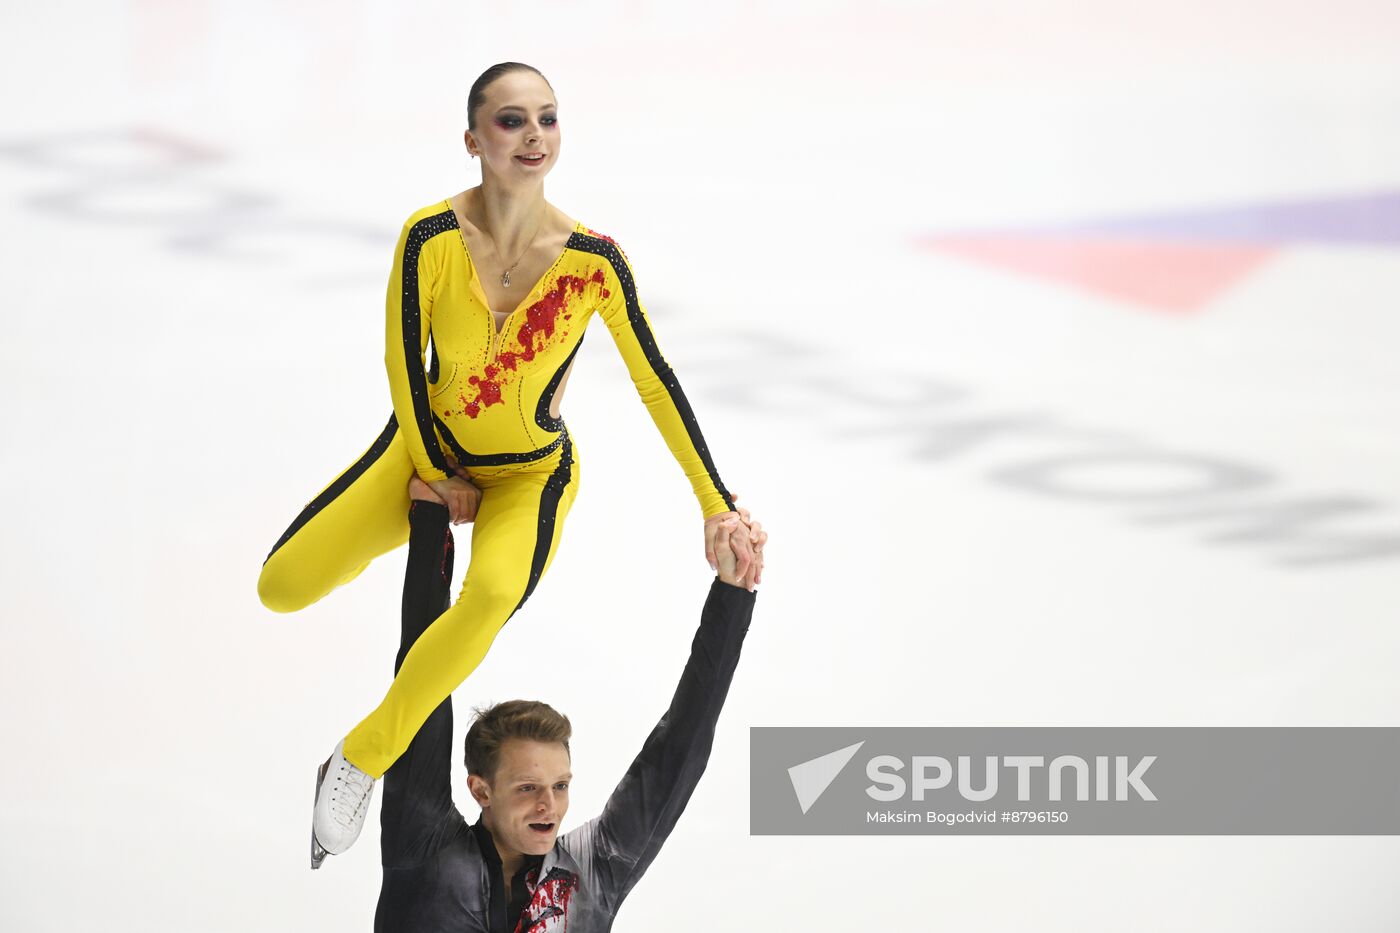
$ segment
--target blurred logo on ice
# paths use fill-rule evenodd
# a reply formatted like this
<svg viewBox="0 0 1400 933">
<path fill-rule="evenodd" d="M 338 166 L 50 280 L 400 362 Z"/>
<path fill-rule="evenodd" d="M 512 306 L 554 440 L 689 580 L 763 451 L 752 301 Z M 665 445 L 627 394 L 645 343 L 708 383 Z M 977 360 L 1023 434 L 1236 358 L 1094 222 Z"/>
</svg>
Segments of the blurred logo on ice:
<svg viewBox="0 0 1400 933">
<path fill-rule="evenodd" d="M 1253 273 L 1283 249 L 1300 246 L 1400 245 L 1400 192 L 1380 191 L 1342 197 L 1281 201 L 1156 214 L 1126 216 L 1008 230 L 931 234 L 920 241 L 931 249 L 1083 289 L 1109 299 L 1124 301 L 1157 311 L 1181 313 L 1198 311 Z"/>
</svg>

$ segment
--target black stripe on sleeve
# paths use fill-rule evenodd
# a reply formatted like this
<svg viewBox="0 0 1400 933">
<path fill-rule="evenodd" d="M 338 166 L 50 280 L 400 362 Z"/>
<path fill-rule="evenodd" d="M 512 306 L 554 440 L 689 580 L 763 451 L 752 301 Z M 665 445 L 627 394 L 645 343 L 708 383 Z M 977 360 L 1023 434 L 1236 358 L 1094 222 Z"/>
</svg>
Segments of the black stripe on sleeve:
<svg viewBox="0 0 1400 933">
<path fill-rule="evenodd" d="M 691 442 L 700 457 L 715 488 L 729 510 L 734 511 L 733 501 L 720 479 L 696 418 L 671 367 L 666 363 L 644 318 L 629 267 L 615 243 L 604 239 L 575 232 L 567 243 L 569 247 L 597 255 L 609 261 L 623 290 L 629 321 L 647 360 L 669 394 L 673 404 L 681 418 Z"/>
<path fill-rule="evenodd" d="M 403 251 L 401 273 L 402 295 L 401 309 L 404 364 L 412 400 L 415 424 L 422 444 L 432 465 L 439 470 L 450 473 L 434 432 L 427 382 L 422 360 L 421 325 L 418 279 L 418 263 L 424 244 L 434 236 L 458 228 L 455 212 L 448 210 L 418 221 L 409 229 Z"/>
</svg>

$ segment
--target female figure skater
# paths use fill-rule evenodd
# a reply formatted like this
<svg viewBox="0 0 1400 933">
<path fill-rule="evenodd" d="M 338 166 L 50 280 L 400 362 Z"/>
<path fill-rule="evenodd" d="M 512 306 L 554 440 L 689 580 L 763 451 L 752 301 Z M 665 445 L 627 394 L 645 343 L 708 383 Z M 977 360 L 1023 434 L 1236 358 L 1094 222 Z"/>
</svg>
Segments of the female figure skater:
<svg viewBox="0 0 1400 933">
<path fill-rule="evenodd" d="M 482 185 L 414 212 L 403 227 L 388 285 L 386 356 L 394 413 L 377 442 L 306 507 L 271 550 L 259 579 L 262 603 L 279 613 L 300 610 L 356 576 L 376 557 L 407 541 L 408 481 L 416 473 L 448 506 L 453 523 L 474 522 L 470 561 L 458 600 L 436 619 L 408 653 L 383 702 L 345 737 L 318 773 L 312 849 L 343 853 L 359 834 L 375 780 L 402 754 L 424 720 L 480 663 L 500 628 L 528 598 L 550 563 L 579 482 L 578 453 L 559 414 L 559 401 L 586 326 L 595 311 L 607 325 L 643 401 L 689 481 L 703 511 L 707 556 L 714 567 L 713 542 L 721 521 L 736 513 L 681 388 L 658 348 L 625 257 L 614 241 L 570 219 L 543 197 L 543 181 L 558 156 L 561 138 L 553 89 L 535 68 L 514 62 L 494 65 L 471 88 L 466 148 L 482 165 Z M 735 535 L 740 574 L 755 584 L 761 567 L 757 536 Z"/>
</svg>

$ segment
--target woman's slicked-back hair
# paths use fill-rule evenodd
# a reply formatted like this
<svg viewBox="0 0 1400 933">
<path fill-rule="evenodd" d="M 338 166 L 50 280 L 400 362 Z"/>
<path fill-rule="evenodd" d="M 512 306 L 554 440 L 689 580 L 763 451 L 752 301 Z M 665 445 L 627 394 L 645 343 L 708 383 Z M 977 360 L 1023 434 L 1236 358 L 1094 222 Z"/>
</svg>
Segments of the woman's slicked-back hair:
<svg viewBox="0 0 1400 933">
<path fill-rule="evenodd" d="M 552 90 L 547 78 L 537 69 L 530 65 L 518 62 L 502 62 L 494 65 L 485 70 L 476 80 L 471 87 L 468 100 L 468 129 L 476 130 L 475 113 L 484 102 L 484 96 L 486 88 L 502 76 L 515 71 L 526 70 L 539 75 Z"/>
<path fill-rule="evenodd" d="M 567 717 L 541 701 L 510 700 L 476 711 L 476 717 L 465 738 L 465 763 L 469 774 L 478 775 L 489 781 L 494 779 L 499 760 L 501 746 L 505 741 L 515 738 L 549 743 L 558 741 L 568 752 L 571 735 L 571 725 Z"/>
</svg>

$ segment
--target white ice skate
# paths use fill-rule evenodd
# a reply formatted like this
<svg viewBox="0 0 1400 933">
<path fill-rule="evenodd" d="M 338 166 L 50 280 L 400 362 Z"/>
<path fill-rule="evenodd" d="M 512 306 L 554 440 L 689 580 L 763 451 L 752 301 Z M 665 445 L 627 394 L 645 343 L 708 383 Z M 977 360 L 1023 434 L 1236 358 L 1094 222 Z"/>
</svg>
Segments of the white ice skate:
<svg viewBox="0 0 1400 933">
<path fill-rule="evenodd" d="M 336 747 L 330 758 L 317 771 L 311 851 L 311 868 L 319 868 L 327 854 L 342 854 L 355 842 L 363 826 L 373 791 L 374 779 L 343 757 L 343 739 Z"/>
</svg>

